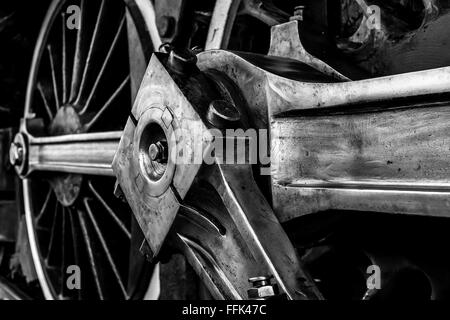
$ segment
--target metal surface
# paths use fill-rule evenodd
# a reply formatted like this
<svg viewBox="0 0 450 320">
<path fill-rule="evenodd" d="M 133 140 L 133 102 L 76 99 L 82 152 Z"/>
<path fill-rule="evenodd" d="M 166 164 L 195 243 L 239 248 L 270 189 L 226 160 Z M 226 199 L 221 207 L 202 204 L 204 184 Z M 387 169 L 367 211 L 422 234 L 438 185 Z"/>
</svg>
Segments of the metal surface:
<svg viewBox="0 0 450 320">
<path fill-rule="evenodd" d="M 445 1 L 431 0 L 422 0 L 423 6 L 412 1 L 403 2 L 399 3 L 398 10 L 392 12 L 389 3 L 377 3 L 376 9 L 379 13 L 379 17 L 370 17 L 366 12 L 372 12 L 373 6 L 369 6 L 364 0 L 359 2 L 363 11 L 366 15 L 361 21 L 359 27 L 350 38 L 338 41 L 338 46 L 353 62 L 369 72 L 372 76 L 382 76 L 449 66 L 449 56 L 444 53 L 448 51 L 447 32 L 450 21 L 448 5 Z M 409 20 L 402 16 L 401 11 L 409 12 Z M 377 27 L 369 26 L 376 19 Z"/>
<path fill-rule="evenodd" d="M 273 26 L 285 22 L 289 20 L 289 15 L 284 12 L 273 5 L 272 1 L 268 0 L 218 0 L 216 3 L 209 28 L 208 34 L 205 47 L 205 50 L 222 49 L 227 49 L 235 19 L 237 14 L 249 15 L 257 19 L 270 26 Z"/>
<path fill-rule="evenodd" d="M 135 0 L 134 5 L 138 8 L 138 12 L 142 15 L 142 21 L 145 25 L 152 45 L 151 48 L 158 48 L 162 45 L 162 41 L 158 31 L 156 21 L 156 15 L 154 6 L 152 1 L 142 0 Z M 142 32 L 138 35 L 142 36 Z M 134 4 L 129 4 L 130 7 Z"/>
<path fill-rule="evenodd" d="M 48 137 L 36 138 L 28 136 L 28 144 L 21 147 L 26 148 L 28 170 L 19 174 L 26 175 L 36 171 L 46 171 L 113 176 L 111 166 L 112 160 L 118 145 L 122 132 L 116 130 L 115 132 L 99 133 L 91 133 L 68 135 L 53 137 Z"/>
<path fill-rule="evenodd" d="M 265 300 L 272 299 L 277 296 L 279 291 L 277 286 L 272 284 L 271 283 L 272 276 L 267 276 L 265 277 L 260 277 L 250 278 L 249 281 L 253 287 L 248 290 L 248 295 L 249 299 L 256 300 Z"/>
<path fill-rule="evenodd" d="M 246 14 L 255 18 L 261 21 L 269 26 L 273 26 L 289 21 L 289 15 L 285 12 L 281 10 L 276 6 L 274 5 L 272 0 L 243 0 L 242 8 L 239 14 Z"/>
<path fill-rule="evenodd" d="M 217 49 L 226 48 L 229 40 L 236 15 L 239 7 L 241 3 L 241 0 L 218 0 L 214 9 L 205 46 L 205 50 Z"/>
<path fill-rule="evenodd" d="M 349 81 L 350 79 L 337 71 L 319 59 L 313 56 L 306 51 L 302 44 L 299 32 L 299 21 L 292 21 L 287 23 L 278 25 L 272 27 L 271 43 L 268 55 L 289 58 L 297 60 L 306 64 L 323 73 L 341 81 Z"/>
<path fill-rule="evenodd" d="M 316 299 L 321 297 L 310 278 L 303 270 L 294 249 L 276 218 L 272 210 L 254 181 L 250 165 L 218 165 L 203 168 L 203 155 L 197 160 L 199 150 L 208 150 L 212 142 L 212 136 L 203 120 L 207 112 L 208 101 L 214 100 L 206 92 L 198 96 L 192 95 L 192 92 L 202 92 L 195 88 L 204 88 L 208 86 L 200 73 L 193 73 L 180 89 L 177 84 L 183 79 L 178 79 L 176 75 L 168 73 L 163 64 L 166 57 L 162 55 L 154 55 L 149 65 L 147 73 L 137 97 L 132 113 L 135 120 L 129 120 L 113 165 L 119 183 L 143 230 L 153 255 L 157 255 L 174 221 L 175 216 L 182 206 L 194 179 L 208 183 L 216 192 L 223 205 L 224 214 L 230 216 L 230 225 L 225 228 L 227 233 L 233 232 L 243 240 L 240 246 L 244 245 L 250 256 L 236 260 L 239 255 L 238 250 L 244 250 L 232 242 L 229 253 L 235 257 L 230 261 L 210 256 L 207 252 L 220 253 L 214 247 L 221 244 L 216 242 L 207 250 L 203 241 L 196 241 L 202 234 L 187 237 L 180 231 L 178 242 L 187 255 L 189 260 L 208 283 L 213 295 L 218 298 L 235 297 L 237 291 L 240 297 L 245 297 L 246 291 L 231 273 L 233 269 L 256 262 L 259 274 L 269 273 L 273 275 L 280 289 L 290 299 L 307 298 Z M 158 178 L 153 179 L 155 169 L 147 170 L 148 147 L 153 139 L 158 139 L 158 129 L 163 132 L 169 149 L 167 166 Z M 223 283 L 214 289 L 215 282 L 220 281 L 197 263 L 204 259 L 212 264 Z M 183 162 L 181 156 L 189 161 Z M 249 273 L 246 278 L 252 277 Z"/>
<path fill-rule="evenodd" d="M 314 299 L 322 298 L 298 259 L 295 250 L 272 210 L 254 181 L 251 166 L 247 165 L 218 165 L 206 174 L 206 179 L 216 190 L 242 237 L 257 263 L 262 264 L 268 272 L 267 273 L 272 274 L 280 288 L 281 292 L 285 293 L 289 299 L 297 299 L 301 298 Z"/>
<path fill-rule="evenodd" d="M 446 149 L 448 132 L 445 123 L 447 116 L 447 106 L 429 106 L 425 104 L 420 108 L 353 114 L 287 118 L 277 118 L 272 124 L 272 170 L 275 183 L 274 190 L 274 204 L 284 221 L 295 216 L 329 209 L 333 209 L 401 213 L 447 217 L 449 189 L 448 178 L 445 174 L 448 156 Z"/>
<path fill-rule="evenodd" d="M 209 122 L 213 125 L 218 128 L 233 128 L 239 123 L 240 117 L 239 111 L 231 104 L 224 100 L 215 100 L 210 103 L 207 114 L 207 118 Z"/>
<path fill-rule="evenodd" d="M 13 143 L 12 143 L 10 147 L 9 158 L 12 166 L 19 165 L 22 163 L 23 159 L 23 150 L 21 146 L 17 144 Z"/>
<path fill-rule="evenodd" d="M 307 71 L 294 80 L 281 77 L 269 66 L 283 63 L 283 59 L 234 54 L 222 51 L 209 51 L 199 55 L 199 65 L 202 70 L 216 69 L 226 73 L 238 87 L 246 89 L 242 93 L 249 106 L 249 110 L 258 127 L 265 128 L 270 118 L 272 137 L 273 200 L 276 214 L 281 221 L 287 221 L 304 214 L 331 209 L 348 209 L 360 211 L 377 211 L 416 214 L 435 214 L 446 208 L 445 202 L 435 201 L 446 196 L 441 181 L 426 183 L 424 188 L 410 187 L 411 180 L 404 171 L 400 174 L 405 182 L 394 180 L 379 184 L 380 174 L 385 166 L 389 177 L 396 177 L 388 166 L 395 160 L 384 160 L 379 148 L 372 141 L 365 160 L 359 156 L 361 144 L 354 143 L 355 152 L 347 152 L 359 128 L 364 124 L 364 134 L 378 136 L 386 131 L 387 123 L 397 130 L 403 125 L 410 128 L 412 119 L 404 109 L 414 108 L 418 129 L 422 121 L 428 122 L 445 115 L 444 108 L 434 103 L 435 96 L 449 91 L 449 72 L 446 68 L 383 78 L 333 84 L 328 77 L 317 75 L 313 69 L 305 69 L 304 65 L 289 62 L 285 65 L 293 71 L 300 67 Z M 176 166 L 171 161 L 171 142 L 180 140 L 172 126 L 180 126 L 190 133 L 206 130 L 197 113 L 199 106 L 192 107 L 155 55 L 150 64 L 132 112 L 138 127 L 129 119 L 114 165 L 119 182 L 148 240 L 154 256 L 158 253 L 184 198 L 200 168 L 200 165 Z M 205 178 L 216 190 L 231 217 L 232 224 L 260 266 L 258 273 L 273 273 L 281 290 L 290 298 L 320 298 L 307 274 L 302 272 L 301 265 L 275 216 L 255 185 L 239 185 L 252 181 L 250 167 L 218 167 Z M 374 171 L 362 170 L 366 176 L 358 177 L 349 170 L 337 170 L 342 174 L 350 171 L 352 179 L 333 175 L 335 180 L 323 179 L 324 170 L 316 166 L 306 170 L 317 170 L 321 174 L 306 181 L 304 171 L 300 175 L 283 171 L 299 167 L 293 163 L 309 164 L 298 157 L 303 154 L 295 151 L 300 141 L 311 139 L 310 135 L 317 131 L 329 134 L 322 139 L 332 146 L 334 134 L 315 119 L 308 128 L 308 121 L 314 116 L 324 118 L 319 110 L 325 110 L 330 114 L 324 123 L 349 128 L 348 143 L 338 136 L 337 141 L 346 148 L 346 157 L 356 156 L 358 161 L 371 163 Z M 108 153 L 100 161 L 92 151 L 99 147 L 113 151 L 117 145 L 110 134 L 104 136 L 105 140 L 111 139 L 109 146 L 97 143 L 101 136 L 91 135 L 72 137 L 31 139 L 31 144 L 42 145 L 46 148 L 38 148 L 42 162 L 37 165 L 30 161 L 31 166 L 43 171 L 46 162 L 57 164 L 60 160 L 67 172 L 78 173 L 96 172 L 99 163 L 107 163 Z M 205 252 L 217 252 L 214 248 L 195 247 L 193 239 L 180 235 L 180 246 L 205 280 L 216 297 L 243 297 L 246 290 L 227 273 L 236 266 L 209 256 Z M 151 182 L 139 162 L 141 149 L 148 153 L 151 143 L 139 150 L 131 146 L 141 146 L 148 126 L 154 122 L 162 128 L 169 143 L 169 163 L 161 178 Z M 81 160 L 77 158 L 74 166 L 63 163 L 75 155 L 77 140 L 87 164 L 80 166 Z M 204 258 L 216 265 L 216 275 L 212 275 L 201 266 Z M 322 147 L 315 151 L 312 147 L 308 151 L 322 159 L 326 159 L 327 149 Z M 413 133 L 398 142 L 405 148 L 417 136 Z M 53 143 L 56 151 L 67 145 L 67 153 L 54 158 L 56 152 L 51 152 Z M 402 102 L 405 97 L 419 101 L 411 107 Z M 415 167 L 410 170 L 413 178 L 421 178 L 419 170 Z M 222 274 L 223 283 L 217 287 L 215 283 L 217 274 Z M 401 150 L 392 143 L 389 155 Z M 367 115 L 376 112 L 377 117 L 367 123 Z M 422 148 L 430 147 L 431 140 L 424 140 Z M 408 158 L 408 153 L 398 153 L 398 159 Z M 438 157 L 427 161 L 428 165 L 440 161 Z M 405 83 L 414 83 L 415 87 L 404 87 Z M 36 156 L 30 147 L 30 160 Z M 257 216 L 264 212 L 270 216 L 262 218 Z M 352 107 L 342 115 L 344 106 Z M 232 66 L 242 72 L 230 72 Z M 416 110 L 424 110 L 423 119 Z M 350 126 L 347 118 L 354 113 Z M 341 166 L 352 162 L 343 159 Z M 239 260 L 239 265 L 245 265 L 244 258 Z M 267 92 L 259 91 L 260 87 L 268 88 Z M 189 143 L 185 135 L 182 143 Z M 262 207 L 255 206 L 255 198 Z M 420 207 L 414 200 L 426 205 Z M 299 277 L 307 282 L 298 283 Z M 203 129 L 193 130 L 193 125 Z M 432 178 L 428 172 L 422 175 Z M 247 203 L 245 199 L 252 199 L 252 203 Z M 378 183 L 370 184 L 375 178 Z"/>
<path fill-rule="evenodd" d="M 446 109 L 445 94 L 450 91 L 450 68 L 442 68 L 382 78 L 342 83 L 324 83 L 308 79 L 313 73 L 302 73 L 303 81 L 288 80 L 263 69 L 271 64 L 271 60 L 259 57 L 256 65 L 252 66 L 249 61 L 231 53 L 210 51 L 199 55 L 200 68 L 213 68 L 223 71 L 241 87 L 255 119 L 260 119 L 260 124 L 263 128 L 270 120 L 271 128 L 271 153 L 274 208 L 282 222 L 305 214 L 331 209 L 385 212 L 445 216 L 447 211 L 448 183 L 445 175 L 446 139 L 447 135 L 445 125 Z M 245 71 L 241 73 L 231 72 L 230 65 Z M 266 88 L 266 91 L 258 91 L 260 87 Z M 440 101 L 435 103 L 438 96 Z"/>
<path fill-rule="evenodd" d="M 448 67 L 399 75 L 395 76 L 340 83 L 333 83 L 328 77 L 320 75 L 300 64 L 287 60 L 222 51 L 209 51 L 199 55 L 200 69 L 215 69 L 225 72 L 239 87 L 244 88 L 243 93 L 250 107 L 258 120 L 267 122 L 267 117 L 263 120 L 263 115 L 268 112 L 272 115 L 277 117 L 281 114 L 305 110 L 336 108 L 345 106 L 354 107 L 360 105 L 370 109 L 370 104 L 380 106 L 384 100 L 386 105 L 394 100 L 415 99 L 431 99 L 449 92 L 450 69 Z M 289 79 L 278 74 L 281 70 L 286 74 L 293 74 L 298 71 L 295 79 Z M 231 66 L 240 68 L 242 72 L 233 75 Z M 258 91 L 256 87 L 264 87 L 267 91 Z M 279 65 L 274 68 L 275 63 Z M 363 111 L 362 107 L 358 107 Z"/>
<path fill-rule="evenodd" d="M 178 201 L 185 196 L 201 164 L 188 164 L 176 167 L 175 163 L 180 161 L 177 149 L 182 149 L 186 154 L 181 155 L 187 159 L 194 158 L 195 141 L 202 141 L 202 146 L 207 147 L 212 137 L 202 136 L 207 129 L 187 99 L 180 95 L 180 90 L 155 54 L 150 63 L 142 85 L 132 110 L 132 115 L 137 122 L 137 126 L 133 121 L 129 119 L 113 163 L 113 167 L 119 183 L 145 234 L 154 256 L 158 253 L 179 208 Z M 168 142 L 168 162 L 160 174 L 148 157 L 149 146 L 159 140 L 157 132 Z M 183 141 L 182 146 L 175 148 L 174 141 Z M 194 136 L 182 136 L 188 131 Z M 178 96 L 180 100 L 173 100 Z M 159 215 L 163 211 L 165 215 Z"/>
<path fill-rule="evenodd" d="M 63 286 L 65 265 L 80 262 L 89 273 L 88 292 L 76 298 L 133 297 L 146 265 L 141 260 L 165 259 L 175 250 L 182 253 L 214 299 L 320 299 L 330 295 L 369 299 L 408 295 L 402 275 L 419 282 L 417 291 L 425 297 L 446 297 L 448 260 L 437 261 L 435 255 L 420 250 L 421 240 L 434 250 L 444 242 L 444 218 L 449 218 L 448 139 L 448 105 L 450 101 L 450 69 L 445 51 L 449 16 L 446 5 L 436 0 L 423 0 L 419 11 L 411 1 L 378 2 L 381 12 L 380 29 L 371 24 L 376 7 L 362 0 L 355 3 L 359 16 L 343 27 L 338 20 L 346 15 L 344 3 L 304 0 L 291 17 L 282 10 L 291 10 L 287 4 L 268 0 L 218 0 L 215 5 L 185 8 L 185 1 L 126 1 L 126 10 L 112 19 L 110 15 L 117 2 L 81 0 L 82 28 L 73 34 L 52 28 L 65 1 L 53 1 L 39 38 L 29 81 L 26 108 L 20 131 L 10 149 L 10 161 L 23 180 L 25 212 L 33 259 L 46 298 L 69 297 Z M 245 138 L 244 155 L 251 155 L 251 143 L 258 143 L 257 150 L 271 150 L 259 156 L 257 163 L 222 163 L 219 152 L 240 151 L 227 143 L 236 139 L 221 135 L 228 129 L 258 129 L 271 135 Z M 360 277 L 369 263 L 382 267 L 383 290 L 365 289 Z M 381 221 L 377 228 L 386 230 L 395 215 L 405 219 L 395 223 L 398 233 L 390 230 L 382 234 L 390 240 L 368 239 L 364 226 Z M 272 26 L 269 55 L 211 50 L 247 47 L 266 53 L 268 44 L 258 35 Z M 443 222 L 440 228 L 433 224 L 427 240 L 411 220 L 423 216 Z M 172 42 L 162 48 L 169 54 L 156 54 L 150 59 L 151 48 L 159 48 L 162 42 Z M 184 47 L 194 45 L 207 49 L 197 57 Z M 394 238 L 406 233 L 411 247 Z M 335 280 L 336 289 L 326 280 L 351 276 L 348 281 Z M 189 274 L 182 259 L 178 272 Z M 129 221 L 129 205 L 137 219 Z M 214 150 L 220 141 L 225 150 Z M 130 69 L 120 62 L 129 59 Z M 130 100 L 136 102 L 129 113 Z M 348 38 L 348 30 L 357 31 Z M 116 53 L 128 46 L 128 52 Z"/>
<path fill-rule="evenodd" d="M 445 68 L 389 77 L 349 82 L 334 82 L 330 76 L 343 80 L 348 80 L 329 66 L 308 54 L 301 44 L 296 21 L 273 28 L 271 52 L 275 55 L 300 60 L 313 68 L 289 60 L 220 51 L 210 51 L 199 54 L 199 67 L 202 71 L 217 70 L 225 73 L 240 90 L 249 108 L 249 115 L 256 128 L 271 128 L 273 199 L 276 216 L 284 222 L 309 213 L 333 209 L 421 214 L 435 214 L 446 211 L 445 198 L 445 186 L 437 179 L 433 185 L 432 172 L 441 179 L 443 168 L 429 171 L 417 165 L 413 154 L 419 148 L 422 154 L 437 155 L 427 159 L 427 166 L 436 167 L 442 160 L 440 153 L 434 153 L 434 143 L 440 143 L 445 134 L 436 122 L 431 126 L 435 132 L 423 131 L 423 125 L 445 115 L 445 102 L 435 103 L 437 97 L 449 92 L 449 69 Z M 273 274 L 282 291 L 290 298 L 298 298 L 299 292 L 308 298 L 321 298 L 315 289 L 313 283 L 303 269 L 274 214 L 254 184 L 250 167 L 224 166 L 218 165 L 201 169 L 194 186 L 188 181 L 181 196 L 157 207 L 154 198 L 141 196 L 136 187 L 145 186 L 133 177 L 140 171 L 131 169 L 132 174 L 123 175 L 123 169 L 128 166 L 126 159 L 138 159 L 138 155 L 126 156 L 135 132 L 127 129 L 115 169 L 119 174 L 119 181 L 138 218 L 147 222 L 142 223 L 153 252 L 158 252 L 174 220 L 177 233 L 171 241 L 180 248 L 216 298 L 244 297 L 242 282 L 229 273 L 237 267 L 245 274 L 250 268 L 238 252 L 245 247 L 261 265 L 260 274 L 268 273 Z M 213 188 L 225 207 L 212 209 L 186 193 L 187 189 L 198 190 L 199 181 L 205 181 Z M 173 104 L 169 98 L 184 94 L 170 89 L 153 95 L 152 85 L 146 85 L 138 95 L 149 97 L 162 96 L 166 104 Z M 155 74 L 165 74 L 163 83 L 172 83 L 156 60 L 148 67 L 148 81 L 156 78 Z M 216 31 L 223 33 L 217 38 L 224 43 L 231 29 L 222 23 L 231 19 L 221 18 Z M 239 244 L 227 237 L 220 236 L 222 228 L 244 242 Z M 153 104 L 139 97 L 134 109 Z M 204 234 L 187 222 L 192 220 L 210 232 Z M 233 259 L 222 258 L 224 245 L 232 252 Z M 219 3 L 226 7 L 221 13 L 235 9 L 236 3 Z M 310 282 L 305 286 L 295 283 L 299 277 Z M 227 220 L 213 212 L 227 212 L 230 216 Z M 141 111 L 133 113 L 139 127 Z M 164 215 L 164 220 L 148 219 L 159 214 Z M 323 135 L 323 144 L 317 144 L 319 133 Z M 418 134 L 431 137 L 427 140 L 417 138 Z M 216 241 L 205 241 L 212 238 L 212 229 L 216 235 Z M 355 171 L 351 168 L 363 168 L 365 163 L 371 167 Z M 150 205 L 156 211 L 139 209 Z M 412 125 L 418 129 L 414 132 L 407 131 Z M 186 206 L 192 200 L 196 209 Z M 286 268 L 296 261 L 297 268 Z M 200 105 L 194 105 L 193 110 L 201 110 Z M 134 128 L 134 124 L 129 120 L 128 128 Z M 423 187 L 417 186 L 416 181 L 424 183 Z M 213 118 L 211 109 L 206 117 Z M 302 274 L 292 275 L 293 269 Z M 278 35 L 289 35 L 285 40 Z M 155 230 L 164 231 L 155 236 Z M 153 87 L 157 87 L 158 81 L 154 80 Z M 405 98 L 413 102 L 407 105 Z M 180 210 L 179 218 L 174 215 Z M 269 216 L 260 217 L 263 212 Z M 283 260 L 289 256 L 289 263 Z M 313 162 L 309 158 L 321 160 Z M 208 210 L 198 210 L 206 206 Z"/>
<path fill-rule="evenodd" d="M 139 72 L 132 74 L 138 67 L 137 60 L 129 65 L 120 63 L 127 60 L 129 56 L 145 60 L 146 46 L 138 43 L 146 38 L 146 27 L 142 20 L 143 16 L 150 14 L 148 5 L 136 2 L 81 1 L 82 20 L 80 29 L 71 32 L 65 25 L 64 7 L 67 3 L 62 0 L 54 0 L 50 7 L 39 36 L 32 64 L 24 115 L 15 143 L 24 149 L 22 164 L 17 163 L 16 170 L 23 179 L 23 198 L 28 236 L 35 268 L 45 299 L 104 299 L 118 297 L 127 299 L 142 296 L 146 290 L 139 281 L 149 281 L 144 268 L 148 267 L 143 258 L 130 252 L 136 238 L 140 236 L 139 230 L 132 227 L 133 220 L 128 207 L 112 195 L 114 179 L 107 177 L 112 175 L 111 164 L 120 136 L 123 120 L 128 115 L 133 86 L 140 81 Z M 66 287 L 67 269 L 71 265 L 78 265 L 83 273 L 80 290 L 70 290 Z M 128 271 L 138 274 L 129 278 Z M 131 34 L 127 34 L 125 26 L 129 27 Z M 128 37 L 135 39 L 128 42 Z"/>
</svg>

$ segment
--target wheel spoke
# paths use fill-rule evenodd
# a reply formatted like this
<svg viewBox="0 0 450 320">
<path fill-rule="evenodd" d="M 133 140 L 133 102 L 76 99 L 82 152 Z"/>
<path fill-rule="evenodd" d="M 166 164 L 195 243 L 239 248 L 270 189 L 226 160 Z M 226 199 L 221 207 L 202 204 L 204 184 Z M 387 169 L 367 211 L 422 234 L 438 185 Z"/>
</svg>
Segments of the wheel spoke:
<svg viewBox="0 0 450 320">
<path fill-rule="evenodd" d="M 111 46 L 100 70 L 93 86 L 87 99 L 84 107 L 79 114 L 83 114 L 87 111 L 99 85 L 100 81 L 104 75 L 106 68 L 109 63 L 113 53 L 115 50 L 119 42 L 120 37 L 124 29 L 125 21 L 125 17 L 124 17 L 121 22 Z"/>
<path fill-rule="evenodd" d="M 94 252 L 91 245 L 91 239 L 88 232 L 86 223 L 84 215 L 84 212 L 80 211 L 78 211 L 78 216 L 82 232 L 83 238 L 87 251 L 87 252 L 89 259 L 90 266 L 94 279 L 97 292 L 101 300 L 104 300 L 104 296 L 102 288 L 100 282 L 99 274 L 97 268 L 94 256 Z"/>
<path fill-rule="evenodd" d="M 45 200 L 37 217 L 36 218 L 36 223 L 39 223 L 40 220 L 43 216 L 46 211 L 47 211 L 50 200 L 52 194 L 52 190 L 50 187 L 49 190 L 47 193 Z"/>
<path fill-rule="evenodd" d="M 61 262 L 61 272 L 62 284 L 60 293 L 62 298 L 69 297 L 73 297 L 76 292 L 70 290 L 66 284 L 68 274 L 67 273 L 67 268 L 73 265 L 80 266 L 75 249 L 75 239 L 72 233 L 72 224 L 71 209 L 68 207 L 63 207 L 62 218 L 62 225 L 61 238 L 62 240 L 61 244 L 62 248 L 61 255 L 62 255 Z"/>
<path fill-rule="evenodd" d="M 67 32 L 66 21 L 66 15 L 63 11 L 62 15 L 62 88 L 63 86 L 62 94 L 63 94 L 62 98 L 62 102 L 63 104 L 67 103 L 68 97 L 68 90 L 69 92 L 68 83 L 69 85 L 68 78 L 69 77 L 68 73 L 67 48 L 67 37 L 66 30 Z"/>
<path fill-rule="evenodd" d="M 69 210 L 68 214 L 69 212 L 70 229 L 72 241 L 72 248 L 73 252 L 74 264 L 81 267 L 81 257 L 78 244 L 79 234 L 76 227 L 75 222 L 73 215 L 77 212 L 70 209 Z M 78 297 L 81 299 L 82 295 L 83 285 L 78 293 Z"/>
<path fill-rule="evenodd" d="M 50 121 L 53 119 L 53 115 L 51 110 L 43 88 L 40 82 L 37 85 L 37 88 L 40 94 L 41 100 L 42 98 L 43 105 L 47 113 L 47 115 Z"/>
<path fill-rule="evenodd" d="M 47 208 L 45 208 L 35 221 L 36 227 L 38 230 L 43 231 L 47 233 L 51 233 L 52 231 L 53 223 L 55 219 L 55 214 L 57 210 L 57 208 L 59 204 L 56 198 L 55 199 L 55 200 L 50 202 L 54 204 L 53 205 L 52 208 L 49 208 L 49 204 L 47 204 Z M 50 239 L 48 239 L 49 241 L 47 244 L 48 245 L 50 244 Z M 51 196 L 50 199 L 52 198 Z"/>
<path fill-rule="evenodd" d="M 49 56 L 51 71 L 52 83 L 56 109 L 57 111 L 60 107 L 58 88 L 58 83 L 56 73 L 56 68 L 53 53 L 53 49 L 51 45 L 47 45 L 47 49 Z"/>
<path fill-rule="evenodd" d="M 47 266 L 52 267 L 56 267 L 57 265 L 56 264 L 57 260 L 55 256 L 58 245 L 58 228 L 59 216 L 60 206 L 58 202 L 55 208 L 54 213 L 51 230 L 50 231 L 50 239 L 47 252 L 46 259 Z"/>
<path fill-rule="evenodd" d="M 87 38 L 87 25 L 85 17 L 86 8 L 86 0 L 81 0 L 80 10 L 81 16 L 81 24 L 77 34 L 76 44 L 72 75 L 71 88 L 71 92 L 70 96 L 69 101 L 74 101 L 77 96 L 81 81 L 82 71 L 84 69 L 85 57 L 85 46 Z"/>
<path fill-rule="evenodd" d="M 89 181 L 88 184 L 89 187 L 92 192 L 97 199 L 103 206 L 119 227 L 124 233 L 128 239 L 131 239 L 131 234 L 123 223 L 105 201 L 96 190 L 93 185 L 91 181 Z"/>
<path fill-rule="evenodd" d="M 62 208 L 61 217 L 62 222 L 61 225 L 61 255 L 60 274 L 61 280 L 60 295 L 63 297 L 66 291 L 65 288 L 66 288 L 65 284 L 66 274 L 66 269 L 68 265 L 66 262 L 67 257 L 66 256 L 66 252 L 65 248 L 66 244 L 66 214 L 67 214 L 66 210 L 63 206 Z"/>
<path fill-rule="evenodd" d="M 111 255 L 111 252 L 107 245 L 104 237 L 96 221 L 89 204 L 88 201 L 89 201 L 86 197 L 84 200 L 84 205 L 88 214 L 89 217 L 93 225 L 98 238 L 99 239 L 107 259 L 114 274 L 116 278 L 118 284 L 125 298 L 128 298 L 128 296 L 124 285 L 120 275 L 117 267 Z"/>
<path fill-rule="evenodd" d="M 103 22 L 105 18 L 106 9 L 105 0 L 102 0 L 99 13 L 96 21 L 95 26 L 89 48 L 85 63 L 80 85 L 75 103 L 75 104 L 79 104 L 82 96 L 86 88 L 86 81 L 88 77 L 88 73 L 93 65 L 93 58 L 95 49 L 99 47 L 99 39 L 101 38 L 101 34 L 100 29 Z"/>
<path fill-rule="evenodd" d="M 120 94 L 129 82 L 130 80 L 130 76 L 127 76 L 126 78 L 120 85 L 110 98 L 102 107 L 98 113 L 92 118 L 85 127 L 88 132 L 92 127 L 99 119 L 108 108 L 112 105 L 115 100 Z"/>
<path fill-rule="evenodd" d="M 227 48 L 231 33 L 239 6 L 242 0 L 217 0 L 216 3 L 210 25 L 206 43 L 205 50 L 222 49 Z"/>
</svg>

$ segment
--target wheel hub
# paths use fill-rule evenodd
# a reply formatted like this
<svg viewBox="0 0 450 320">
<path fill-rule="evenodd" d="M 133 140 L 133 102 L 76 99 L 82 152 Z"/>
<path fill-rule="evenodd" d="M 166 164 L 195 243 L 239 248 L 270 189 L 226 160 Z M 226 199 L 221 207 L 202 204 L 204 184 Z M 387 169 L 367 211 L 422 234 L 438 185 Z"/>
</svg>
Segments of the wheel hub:
<svg viewBox="0 0 450 320">
<path fill-rule="evenodd" d="M 155 122 L 150 122 L 143 130 L 139 145 L 139 149 L 140 165 L 143 175 L 147 177 L 152 183 L 157 184 L 159 180 L 163 178 L 168 166 L 168 150 L 166 134 L 161 126 Z"/>
<path fill-rule="evenodd" d="M 77 199 L 80 193 L 83 180 L 82 175 L 74 174 L 67 174 L 61 173 L 49 179 L 49 182 L 58 200 L 63 206 L 68 207 L 72 206 Z M 55 136 L 82 133 L 84 130 L 79 116 L 74 106 L 67 105 L 60 108 L 56 114 L 49 128 L 50 135 Z"/>
<path fill-rule="evenodd" d="M 22 164 L 23 160 L 23 146 L 19 144 L 15 143 L 12 143 L 10 149 L 9 154 L 10 162 L 12 166 L 18 166 Z"/>
<path fill-rule="evenodd" d="M 149 67 L 150 73 L 145 77 L 137 98 L 132 113 L 134 119 L 130 119 L 126 127 L 113 163 L 113 168 L 126 197 L 138 220 L 148 240 L 153 256 L 157 254 L 172 224 L 180 205 L 179 201 L 184 198 L 202 163 L 201 153 L 200 160 L 195 162 L 199 146 L 203 150 L 207 149 L 212 140 L 212 136 L 207 133 L 207 127 L 191 103 L 176 84 L 173 77 L 186 76 L 180 71 L 191 72 L 195 69 L 195 59 L 188 60 L 181 59 L 182 55 L 171 52 L 170 57 L 164 56 L 153 56 Z M 169 71 L 163 64 L 168 61 Z"/>
<path fill-rule="evenodd" d="M 59 174 L 59 175 L 50 179 L 49 182 L 55 194 L 57 199 L 64 207 L 68 207 L 72 206 L 77 199 L 80 193 L 83 180 L 83 178 L 81 175 L 71 174 Z"/>
<path fill-rule="evenodd" d="M 14 167 L 16 171 L 19 176 L 23 176 L 27 169 L 27 159 L 28 155 L 27 144 L 27 139 L 25 135 L 19 132 L 15 137 L 13 142 L 10 147 L 9 156 L 10 164 Z"/>
<path fill-rule="evenodd" d="M 78 114 L 74 107 L 70 105 L 62 106 L 58 111 L 49 128 L 50 135 L 55 136 L 73 134 L 82 133 L 84 130 Z"/>
</svg>

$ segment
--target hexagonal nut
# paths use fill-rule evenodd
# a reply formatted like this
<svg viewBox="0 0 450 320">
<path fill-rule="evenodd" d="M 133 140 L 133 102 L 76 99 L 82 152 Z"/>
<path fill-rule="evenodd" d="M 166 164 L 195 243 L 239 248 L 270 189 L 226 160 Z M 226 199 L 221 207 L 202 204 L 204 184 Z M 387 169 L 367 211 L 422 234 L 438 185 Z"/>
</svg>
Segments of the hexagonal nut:
<svg viewBox="0 0 450 320">
<path fill-rule="evenodd" d="M 266 285 L 268 286 L 264 286 L 256 288 L 250 288 L 248 291 L 248 295 L 249 299 L 256 299 L 267 298 L 272 297 L 278 294 L 278 291 L 275 286 L 271 285 Z"/>
</svg>

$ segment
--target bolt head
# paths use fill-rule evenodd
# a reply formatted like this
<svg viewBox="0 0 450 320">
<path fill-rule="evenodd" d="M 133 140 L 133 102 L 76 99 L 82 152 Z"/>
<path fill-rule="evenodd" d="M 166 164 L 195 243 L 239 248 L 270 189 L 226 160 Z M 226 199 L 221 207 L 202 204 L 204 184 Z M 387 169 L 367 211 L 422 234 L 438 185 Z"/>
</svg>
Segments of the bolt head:
<svg viewBox="0 0 450 320">
<path fill-rule="evenodd" d="M 196 65 L 197 61 L 197 57 L 191 50 L 186 49 L 184 50 L 172 50 L 169 55 L 168 63 L 172 70 L 178 73 L 183 74 L 188 74 L 193 71 Z"/>
<path fill-rule="evenodd" d="M 150 145 L 149 150 L 149 156 L 151 160 L 151 161 L 162 162 L 166 160 L 167 160 L 167 148 L 166 143 L 162 142 L 158 142 Z"/>
<path fill-rule="evenodd" d="M 151 144 L 149 148 L 149 154 L 150 158 L 152 161 L 156 161 L 158 159 L 159 155 L 159 149 L 156 144 Z"/>
<path fill-rule="evenodd" d="M 10 147 L 9 153 L 9 157 L 11 165 L 14 166 L 21 165 L 23 161 L 23 150 L 22 146 L 21 146 L 16 143 L 12 143 Z"/>
<path fill-rule="evenodd" d="M 269 275 L 270 276 L 262 276 L 250 278 L 249 281 L 253 286 L 254 287 L 260 287 L 268 285 L 270 285 L 271 281 L 272 278 L 273 280 L 273 276 Z"/>
<path fill-rule="evenodd" d="M 254 288 L 250 288 L 248 291 L 248 295 L 249 299 L 265 299 L 276 296 L 278 293 L 278 291 L 275 286 L 271 285 L 261 286 L 263 287 Z"/>
</svg>

